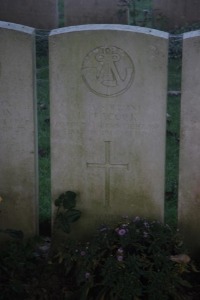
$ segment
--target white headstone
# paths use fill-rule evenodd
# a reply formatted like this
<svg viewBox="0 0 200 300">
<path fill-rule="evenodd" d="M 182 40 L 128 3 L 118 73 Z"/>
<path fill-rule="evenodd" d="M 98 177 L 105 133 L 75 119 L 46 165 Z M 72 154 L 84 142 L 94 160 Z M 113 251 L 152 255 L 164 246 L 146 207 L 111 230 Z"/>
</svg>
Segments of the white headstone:
<svg viewBox="0 0 200 300">
<path fill-rule="evenodd" d="M 200 201 L 200 104 L 199 100 L 200 90 L 199 80 L 200 60 L 200 30 L 183 34 L 183 49 L 182 72 L 182 86 L 181 109 L 181 129 L 180 152 L 180 169 L 179 192 L 179 221 L 180 227 L 184 230 L 186 238 L 189 239 L 192 244 L 194 243 L 200 247 L 199 231 L 200 221 L 199 215 Z"/>
<path fill-rule="evenodd" d="M 138 215 L 162 220 L 164 207 L 164 180 L 165 142 L 167 70 L 168 34 L 154 30 L 136 27 L 117 25 L 86 25 L 61 29 L 52 31 L 50 35 L 50 69 L 51 91 L 51 135 L 52 197 L 54 201 L 61 192 L 70 190 L 78 193 L 78 207 L 82 212 L 82 218 L 74 226 L 75 230 L 82 235 L 94 230 L 95 226 L 103 222 L 107 222 L 123 215 Z"/>
<path fill-rule="evenodd" d="M 0 22 L 0 108 L 0 195 L 3 200 L 0 204 L 0 229 L 8 229 L 22 230 L 26 236 L 30 236 L 36 234 L 38 230 L 38 217 L 37 168 L 37 149 L 36 126 L 36 100 L 35 71 L 35 59 L 34 55 L 35 45 L 35 40 L 34 29 L 14 24 L 4 22 Z"/>
</svg>

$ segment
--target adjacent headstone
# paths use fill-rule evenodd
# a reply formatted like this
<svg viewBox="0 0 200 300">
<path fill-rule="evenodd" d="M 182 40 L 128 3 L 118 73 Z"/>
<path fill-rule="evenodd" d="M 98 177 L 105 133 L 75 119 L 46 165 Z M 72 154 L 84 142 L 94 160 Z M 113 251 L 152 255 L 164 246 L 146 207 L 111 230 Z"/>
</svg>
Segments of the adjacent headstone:
<svg viewBox="0 0 200 300">
<path fill-rule="evenodd" d="M 58 27 L 58 0 L 41 0 L 37 1 L 33 0 L 0 0 L 0 20 L 24 25 L 33 27 L 39 29 L 53 29 Z"/>
<path fill-rule="evenodd" d="M 78 193 L 78 207 L 82 212 L 82 218 L 73 226 L 77 236 L 90 233 L 99 223 L 113 221 L 117 217 L 124 215 L 141 216 L 163 220 L 164 198 L 164 180 L 165 144 L 167 77 L 168 34 L 154 30 L 136 27 L 117 25 L 85 25 L 72 27 L 52 31 L 50 35 L 50 69 L 51 91 L 51 139 L 52 195 L 53 201 L 62 193 L 69 190 Z"/>
<path fill-rule="evenodd" d="M 194 23 L 196 22 L 200 22 L 200 1 L 198 0 L 175 0 L 177 1 L 171 0 L 153 0 L 153 4 L 154 20 L 155 24 L 159 29 L 161 25 L 161 28 L 167 29 L 171 29 Z"/>
<path fill-rule="evenodd" d="M 74 25 L 93 24 L 128 24 L 128 7 L 123 5 L 124 2 L 120 0 L 89 0 L 85 1 L 79 0 L 64 0 L 65 20 L 65 25 L 68 26 Z"/>
<path fill-rule="evenodd" d="M 7 229 L 22 230 L 27 237 L 38 233 L 38 201 L 37 163 L 36 115 L 35 59 L 34 55 L 35 45 L 35 38 L 34 29 L 14 24 L 4 22 L 0 22 L 0 119 L 0 196 L 2 200 L 0 204 L 0 229 Z"/>
<path fill-rule="evenodd" d="M 183 50 L 182 73 L 182 87 L 181 110 L 181 129 L 180 152 L 180 169 L 179 192 L 179 221 L 180 227 L 184 230 L 186 238 L 190 240 L 191 244 L 195 244 L 200 247 L 199 230 L 200 224 L 200 220 L 198 212 L 200 208 L 200 104 L 199 100 L 200 90 L 199 80 L 200 60 L 200 30 L 183 34 Z"/>
</svg>

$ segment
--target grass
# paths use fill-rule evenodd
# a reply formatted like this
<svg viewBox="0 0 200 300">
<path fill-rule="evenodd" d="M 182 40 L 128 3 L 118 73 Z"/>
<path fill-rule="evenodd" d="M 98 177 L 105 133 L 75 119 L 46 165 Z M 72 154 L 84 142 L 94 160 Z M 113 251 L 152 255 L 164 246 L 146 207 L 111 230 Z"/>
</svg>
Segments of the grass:
<svg viewBox="0 0 200 300">
<path fill-rule="evenodd" d="M 177 219 L 178 185 L 179 161 L 179 155 L 180 121 L 180 95 L 174 95 L 172 96 L 168 95 L 167 107 L 168 119 L 167 123 L 166 142 L 166 172 L 165 195 L 165 222 L 170 224 L 172 226 L 177 226 Z M 181 58 L 169 58 L 168 67 L 168 91 L 181 91 Z"/>
<path fill-rule="evenodd" d="M 45 221 L 50 220 L 51 216 L 51 204 L 50 181 L 50 125 L 49 102 L 49 83 L 48 76 L 49 78 L 48 61 L 48 32 L 38 32 L 37 37 L 37 41 L 36 45 L 37 49 L 37 87 L 38 109 L 38 141 L 39 147 L 38 151 L 39 155 L 39 193 L 40 205 L 39 207 L 40 223 L 43 223 Z"/>
</svg>

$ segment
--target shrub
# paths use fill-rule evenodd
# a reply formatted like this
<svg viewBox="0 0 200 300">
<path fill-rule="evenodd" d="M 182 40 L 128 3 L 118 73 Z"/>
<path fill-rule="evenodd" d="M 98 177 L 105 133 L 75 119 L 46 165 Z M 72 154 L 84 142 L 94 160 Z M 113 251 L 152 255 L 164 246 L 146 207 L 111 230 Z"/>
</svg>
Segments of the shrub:
<svg viewBox="0 0 200 300">
<path fill-rule="evenodd" d="M 180 294 L 183 287 L 189 287 L 189 283 L 184 278 L 184 274 L 189 268 L 189 263 L 190 258 L 184 252 L 184 248 L 183 243 L 178 231 L 174 232 L 168 225 L 163 225 L 159 222 L 149 221 L 137 217 L 133 220 L 125 219 L 115 227 L 102 226 L 90 242 L 78 243 L 68 241 L 66 246 L 56 256 L 60 263 L 64 264 L 66 274 L 76 286 L 80 293 L 77 299 L 96 299 L 106 300 L 113 299 L 118 300 L 147 299 L 151 300 L 170 299 L 177 299 L 176 296 Z"/>
</svg>

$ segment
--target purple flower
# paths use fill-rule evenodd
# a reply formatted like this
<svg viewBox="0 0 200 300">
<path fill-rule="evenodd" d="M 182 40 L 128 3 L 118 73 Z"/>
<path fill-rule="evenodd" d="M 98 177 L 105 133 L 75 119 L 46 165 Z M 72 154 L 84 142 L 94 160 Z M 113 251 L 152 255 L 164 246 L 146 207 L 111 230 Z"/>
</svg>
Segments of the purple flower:
<svg viewBox="0 0 200 300">
<path fill-rule="evenodd" d="M 124 252 L 121 246 L 119 249 L 118 247 L 117 253 L 122 254 Z"/>
<path fill-rule="evenodd" d="M 118 235 L 122 236 L 126 234 L 126 230 L 122 228 L 123 229 L 119 229 L 117 233 L 118 233 Z"/>
<path fill-rule="evenodd" d="M 118 255 L 117 258 L 117 259 L 119 262 L 123 261 L 123 256 L 122 255 Z"/>
<path fill-rule="evenodd" d="M 86 252 L 85 251 L 81 251 L 80 254 L 81 256 L 85 256 L 86 254 Z"/>
<path fill-rule="evenodd" d="M 148 233 L 147 232 L 143 232 L 144 239 L 145 238 L 149 237 L 148 236 Z"/>
</svg>

